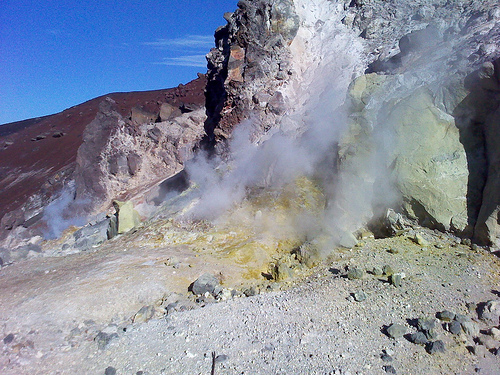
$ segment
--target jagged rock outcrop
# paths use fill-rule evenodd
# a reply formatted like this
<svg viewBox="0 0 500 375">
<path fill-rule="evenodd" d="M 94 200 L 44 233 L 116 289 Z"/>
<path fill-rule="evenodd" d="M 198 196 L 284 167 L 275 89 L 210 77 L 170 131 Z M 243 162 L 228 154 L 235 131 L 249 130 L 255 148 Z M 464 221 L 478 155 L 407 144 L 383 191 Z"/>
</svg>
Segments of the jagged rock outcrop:
<svg viewBox="0 0 500 375">
<path fill-rule="evenodd" d="M 195 147 L 204 135 L 203 124 L 206 118 L 204 106 L 177 116 L 166 121 L 156 122 L 149 121 L 138 124 L 133 119 L 129 120 L 120 115 L 114 108 L 116 104 L 110 98 L 101 103 L 99 112 L 94 120 L 84 131 L 83 142 L 78 151 L 75 173 L 76 191 L 76 202 L 87 202 L 84 209 L 99 212 L 107 209 L 113 199 L 129 199 L 181 171 L 185 162 L 191 158 Z"/>
<path fill-rule="evenodd" d="M 208 56 L 207 115 L 206 130 L 212 144 L 224 145 L 235 125 L 249 118 L 253 142 L 260 142 L 278 132 L 298 139 L 307 154 L 324 154 L 311 159 L 325 173 L 325 159 L 334 171 L 324 181 L 325 189 L 330 191 L 328 218 L 343 230 L 351 232 L 391 206 L 426 225 L 472 237 L 480 243 L 492 245 L 496 242 L 499 204 L 496 129 L 498 122 L 499 93 L 498 88 L 500 45 L 500 8 L 496 1 L 474 2 L 377 0 L 347 1 L 308 0 L 240 2 L 235 12 L 224 16 L 229 23 L 216 31 L 217 47 Z"/>
<path fill-rule="evenodd" d="M 289 66 L 291 55 L 288 47 L 293 40 L 299 28 L 299 19 L 294 9 L 293 0 L 260 1 L 239 1 L 237 10 L 233 13 L 225 13 L 227 25 L 218 29 L 215 34 L 216 46 L 208 55 L 207 112 L 208 118 L 205 127 L 209 144 L 213 145 L 229 139 L 235 125 L 253 115 L 256 126 L 255 136 L 259 136 L 273 126 L 284 114 L 286 108 L 283 95 L 280 90 L 292 73 Z"/>
</svg>

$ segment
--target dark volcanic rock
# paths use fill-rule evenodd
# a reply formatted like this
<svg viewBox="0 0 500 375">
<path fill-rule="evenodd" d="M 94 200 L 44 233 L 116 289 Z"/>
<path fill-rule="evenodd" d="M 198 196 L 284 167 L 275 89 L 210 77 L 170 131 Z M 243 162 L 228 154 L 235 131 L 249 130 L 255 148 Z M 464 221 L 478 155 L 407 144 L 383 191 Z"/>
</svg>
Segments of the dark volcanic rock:
<svg viewBox="0 0 500 375">
<path fill-rule="evenodd" d="M 216 277 L 210 274 L 206 273 L 201 276 L 192 284 L 191 289 L 194 295 L 202 295 L 208 292 L 208 293 L 213 294 L 215 289 L 219 284 L 219 282 Z"/>
<path fill-rule="evenodd" d="M 408 336 L 408 340 L 413 343 L 416 344 L 421 345 L 425 345 L 428 341 L 427 337 L 426 336 L 423 332 L 417 332 L 409 335 Z"/>
<path fill-rule="evenodd" d="M 282 93 L 278 90 L 279 82 L 289 79 L 288 62 L 289 54 L 288 47 L 297 33 L 299 26 L 299 19 L 292 0 L 276 0 L 266 1 L 238 1 L 238 8 L 234 13 L 226 14 L 227 25 L 218 29 L 215 34 L 217 48 L 212 49 L 208 56 L 207 112 L 208 118 L 206 122 L 207 141 L 211 145 L 229 138 L 235 125 L 254 113 L 260 117 L 261 129 L 268 128 L 277 116 L 283 113 L 286 108 Z"/>
<path fill-rule="evenodd" d="M 445 351 L 445 346 L 443 342 L 444 341 L 438 340 L 436 340 L 438 341 L 430 342 L 426 345 L 426 349 L 429 354 L 442 353 L 446 352 Z"/>
<path fill-rule="evenodd" d="M 91 248 L 100 244 L 108 239 L 108 231 L 110 224 L 110 219 L 108 218 L 92 225 L 90 224 L 76 231 L 73 235 L 75 242 L 73 247 L 80 250 L 86 250 Z"/>
<path fill-rule="evenodd" d="M 417 321 L 417 328 L 421 331 L 427 331 L 431 330 L 435 328 L 435 323 L 436 323 L 435 319 L 431 319 L 419 318 Z"/>
<path fill-rule="evenodd" d="M 452 312 L 445 310 L 444 311 L 438 312 L 436 315 L 437 318 L 445 322 L 450 322 L 455 318 L 455 314 Z"/>
<path fill-rule="evenodd" d="M 6 336 L 5 336 L 3 340 L 4 344 L 9 344 L 13 341 L 15 337 L 14 334 L 11 333 Z"/>
</svg>

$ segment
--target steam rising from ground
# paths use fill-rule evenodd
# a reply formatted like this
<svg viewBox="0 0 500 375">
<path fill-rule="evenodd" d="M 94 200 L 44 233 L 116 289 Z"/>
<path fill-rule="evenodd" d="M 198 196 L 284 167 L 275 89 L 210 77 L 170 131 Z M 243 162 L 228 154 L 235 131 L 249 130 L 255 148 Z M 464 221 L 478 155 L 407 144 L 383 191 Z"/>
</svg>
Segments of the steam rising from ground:
<svg viewBox="0 0 500 375">
<path fill-rule="evenodd" d="M 289 110 L 279 126 L 274 128 L 258 142 L 251 142 L 255 125 L 252 119 L 243 122 L 234 130 L 229 147 L 231 156 L 229 161 L 223 161 L 218 158 L 210 159 L 201 154 L 186 167 L 191 178 L 201 189 L 200 203 L 189 213 L 199 219 L 214 219 L 247 196 L 248 189 L 257 186 L 278 190 L 303 175 L 318 182 L 329 201 L 328 207 L 317 220 L 325 231 L 332 234 L 339 225 L 339 219 L 347 220 L 345 216 L 338 215 L 332 202 L 339 196 L 344 195 L 346 186 L 336 185 L 335 180 L 338 176 L 335 170 L 336 146 L 347 128 L 347 107 L 345 102 L 349 85 L 353 77 L 363 71 L 359 38 L 342 25 L 340 11 L 326 2 L 332 13 L 323 15 L 331 19 L 326 23 L 320 24 L 317 17 L 304 17 L 301 28 L 291 47 L 293 68 L 297 73 L 285 91 Z M 293 220 L 300 228 L 294 228 L 301 232 L 307 226 L 310 217 Z M 356 201 L 358 197 L 350 196 L 349 199 Z M 332 16 L 338 18 L 337 22 L 331 20 Z M 344 222 L 342 226 L 352 227 Z"/>
<path fill-rule="evenodd" d="M 78 203 L 74 201 L 75 191 L 74 185 L 71 185 L 64 188 L 58 197 L 51 202 L 45 209 L 43 215 L 43 219 L 46 223 L 47 227 L 43 234 L 45 239 L 47 240 L 59 238 L 64 230 L 71 226 L 84 226 L 87 222 L 87 218 L 80 216 L 75 216 L 74 213 L 77 206 L 86 207 L 83 202 Z"/>
<path fill-rule="evenodd" d="M 431 26 L 411 33 L 400 39 L 400 50 L 394 49 L 395 55 L 370 66 L 373 71 L 386 72 L 375 77 L 365 77 L 367 86 L 354 89 L 356 78 L 363 75 L 367 67 L 364 40 L 342 24 L 343 11 L 342 2 L 319 0 L 296 0 L 296 6 L 302 23 L 290 47 L 293 76 L 282 92 L 289 112 L 266 134 L 258 134 L 256 143 L 249 140 L 255 138 L 254 124 L 256 129 L 265 128 L 251 119 L 240 124 L 234 132 L 230 145 L 231 157 L 228 162 L 200 156 L 187 167 L 188 172 L 201 188 L 201 200 L 191 213 L 196 218 L 213 219 L 248 197 L 248 190 L 255 186 L 278 190 L 302 176 L 317 182 L 326 198 L 326 206 L 317 221 L 321 227 L 313 229 L 329 236 L 337 243 L 346 235 L 350 235 L 377 215 L 385 214 L 388 207 L 395 207 L 402 200 L 390 168 L 396 160 L 395 152 L 402 142 L 394 127 L 397 114 L 394 110 L 402 99 L 410 99 L 420 87 L 432 91 L 432 97 L 445 96 L 440 92 L 449 82 L 450 75 L 443 61 L 456 49 L 452 37 L 444 38 L 441 29 Z M 310 218 L 306 216 L 293 221 L 300 233 Z M 450 108 L 440 108 L 444 116 L 449 116 Z"/>
</svg>

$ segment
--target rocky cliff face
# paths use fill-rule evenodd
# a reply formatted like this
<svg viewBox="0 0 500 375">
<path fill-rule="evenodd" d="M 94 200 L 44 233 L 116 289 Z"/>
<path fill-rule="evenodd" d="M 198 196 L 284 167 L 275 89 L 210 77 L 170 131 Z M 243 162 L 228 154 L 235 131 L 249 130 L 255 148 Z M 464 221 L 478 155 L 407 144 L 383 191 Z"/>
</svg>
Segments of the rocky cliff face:
<svg viewBox="0 0 500 375">
<path fill-rule="evenodd" d="M 281 1 L 240 1 L 235 12 L 225 14 L 227 25 L 218 29 L 215 34 L 217 48 L 212 49 L 208 56 L 207 115 L 206 130 L 209 142 L 213 145 L 229 139 L 234 125 L 251 116 L 255 116 L 256 136 L 269 130 L 274 122 L 279 121 L 285 113 L 285 106 L 283 94 L 281 90 L 291 76 L 290 63 L 292 58 L 289 46 L 299 30 L 299 18 L 295 11 L 293 2 L 289 0 Z"/>
<path fill-rule="evenodd" d="M 271 0 L 267 1 L 240 1 L 236 12 L 224 15 L 229 24 L 216 31 L 217 48 L 209 54 L 209 74 L 206 130 L 210 141 L 221 153 L 236 124 L 250 118 L 251 140 L 258 143 L 280 133 L 299 140 L 300 145 L 312 159 L 316 174 L 322 175 L 324 187 L 330 191 L 328 220 L 351 232 L 374 218 L 383 216 L 389 206 L 426 225 L 472 237 L 482 244 L 495 244 L 497 240 L 498 183 L 496 130 L 498 121 L 500 64 L 500 10 L 497 1 L 474 2 L 466 1 L 384 1 Z"/>
<path fill-rule="evenodd" d="M 104 211 L 113 199 L 127 200 L 181 171 L 185 162 L 192 157 L 194 148 L 200 141 L 204 133 L 205 110 L 203 106 L 168 117 L 163 121 L 153 121 L 141 118 L 138 122 L 128 120 L 113 109 L 116 104 L 111 98 L 102 103 L 96 117 L 86 128 L 83 134 L 83 142 L 78 151 L 75 170 L 76 202 L 87 201 L 91 203 L 85 205 L 86 210 Z"/>
</svg>

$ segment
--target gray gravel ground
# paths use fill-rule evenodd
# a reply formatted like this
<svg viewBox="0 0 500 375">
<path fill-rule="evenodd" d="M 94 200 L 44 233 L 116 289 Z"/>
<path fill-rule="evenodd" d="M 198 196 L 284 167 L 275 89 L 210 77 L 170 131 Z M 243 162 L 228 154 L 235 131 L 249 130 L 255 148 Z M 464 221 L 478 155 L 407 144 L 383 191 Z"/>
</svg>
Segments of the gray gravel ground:
<svg viewBox="0 0 500 375">
<path fill-rule="evenodd" d="M 14 360 L 5 366 L 2 374 L 103 374 L 116 368 L 116 374 L 174 374 L 211 374 L 212 352 L 216 352 L 215 374 L 383 374 L 390 373 L 405 374 L 500 374 L 500 356 L 486 350 L 484 358 L 471 353 L 474 339 L 464 334 L 454 335 L 444 330 L 442 322 L 437 322 L 436 331 L 447 349 L 444 353 L 428 354 L 423 346 L 410 343 L 407 338 L 390 339 L 383 329 L 393 323 L 403 324 L 409 333 L 417 332 L 413 321 L 420 317 L 434 318 L 437 312 L 447 310 L 477 319 L 477 312 L 468 310 L 467 303 L 479 303 L 499 298 L 500 259 L 481 248 L 474 251 L 447 238 L 426 232 L 431 244 L 423 248 L 403 236 L 384 240 L 367 240 L 362 246 L 338 252 L 335 257 L 318 267 L 312 276 L 285 284 L 275 284 L 275 290 L 247 298 L 242 297 L 216 303 L 206 303 L 203 307 L 181 312 L 172 312 L 165 317 L 144 322 L 107 327 L 117 334 L 103 350 L 99 349 L 94 339 L 96 332 L 91 329 L 67 342 L 53 345 L 53 351 L 37 356 L 36 350 L 13 353 L 12 344 L 2 343 L 4 355 Z M 385 277 L 366 273 L 361 280 L 348 280 L 346 268 L 354 265 L 367 271 L 387 264 L 404 275 L 401 288 L 391 285 Z M 367 298 L 361 302 L 355 301 L 351 294 L 363 290 Z M 399 252 L 388 251 L 391 247 L 399 247 Z M 490 328 L 479 321 L 480 329 Z"/>
</svg>

